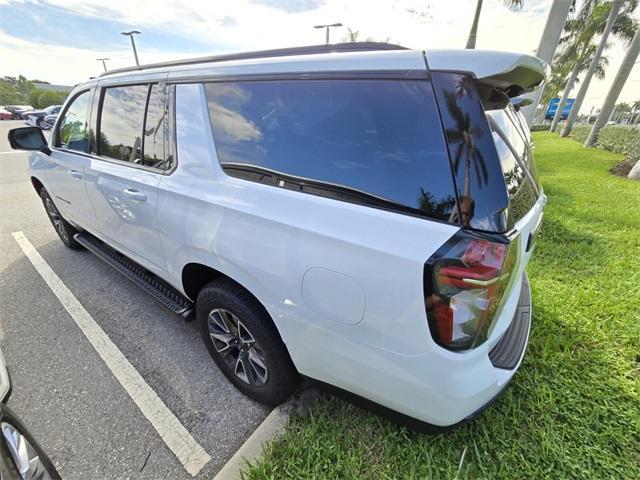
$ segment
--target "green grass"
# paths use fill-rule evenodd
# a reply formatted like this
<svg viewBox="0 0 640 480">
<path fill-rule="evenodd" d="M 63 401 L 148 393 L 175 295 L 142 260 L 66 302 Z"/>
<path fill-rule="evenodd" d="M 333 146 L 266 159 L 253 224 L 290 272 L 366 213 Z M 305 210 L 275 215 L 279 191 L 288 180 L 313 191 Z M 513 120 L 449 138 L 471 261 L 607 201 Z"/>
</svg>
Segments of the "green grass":
<svg viewBox="0 0 640 480">
<path fill-rule="evenodd" d="M 606 171 L 624 157 L 598 149 L 586 150 L 579 143 L 543 132 L 535 134 L 537 165 L 548 199 L 544 225 L 529 272 L 532 284 L 534 315 L 531 339 L 524 362 L 501 399 L 475 421 L 451 433 L 429 437 L 398 426 L 328 395 L 308 415 L 295 417 L 284 436 L 267 447 L 260 462 L 247 468 L 245 479 L 313 478 L 378 479 L 392 478 L 529 479 L 551 478 L 608 479 L 640 479 L 640 182 L 612 176 Z M 466 450 L 464 461 L 458 473 L 461 454 Z"/>
</svg>

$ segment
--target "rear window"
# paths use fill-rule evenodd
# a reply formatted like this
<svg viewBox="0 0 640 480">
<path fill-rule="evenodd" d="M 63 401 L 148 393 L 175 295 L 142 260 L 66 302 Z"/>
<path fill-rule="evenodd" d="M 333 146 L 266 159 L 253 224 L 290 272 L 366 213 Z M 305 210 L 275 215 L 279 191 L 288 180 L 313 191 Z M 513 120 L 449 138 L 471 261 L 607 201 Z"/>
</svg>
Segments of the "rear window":
<svg viewBox="0 0 640 480">
<path fill-rule="evenodd" d="M 460 73 L 433 71 L 432 78 L 440 112 L 444 126 L 458 193 L 460 199 L 461 223 L 474 229 L 503 232 L 507 229 L 506 215 L 509 201 L 501 168 L 497 159 L 496 150 L 483 106 L 480 100 L 474 79 L 469 75 Z"/>
<path fill-rule="evenodd" d="M 142 133 L 148 90 L 148 85 L 136 85 L 132 86 L 114 87 L 104 89 L 100 120 L 99 151 L 100 155 L 127 162 L 140 163 L 142 156 Z"/>
<path fill-rule="evenodd" d="M 165 139 L 168 135 L 166 88 L 165 84 L 144 84 L 110 87 L 103 88 L 99 122 L 99 156 L 161 170 L 169 170 L 172 165 L 172 157 L 165 150 Z"/>
<path fill-rule="evenodd" d="M 511 106 L 503 110 L 493 110 L 486 113 L 491 120 L 491 126 L 495 144 L 497 149 L 509 196 L 509 209 L 507 221 L 509 229 L 532 208 L 538 199 L 538 185 L 535 179 L 536 174 L 529 144 L 524 136 L 514 112 L 510 111 Z"/>
<path fill-rule="evenodd" d="M 218 157 L 225 171 L 230 175 L 348 201 L 363 197 L 350 192 L 381 200 L 381 206 L 396 205 L 416 214 L 450 221 L 456 204 L 451 171 L 442 130 L 430 84 L 423 80 L 292 80 L 284 81 L 218 82 L 205 84 L 208 106 Z M 324 186 L 341 187 L 332 190 Z"/>
</svg>

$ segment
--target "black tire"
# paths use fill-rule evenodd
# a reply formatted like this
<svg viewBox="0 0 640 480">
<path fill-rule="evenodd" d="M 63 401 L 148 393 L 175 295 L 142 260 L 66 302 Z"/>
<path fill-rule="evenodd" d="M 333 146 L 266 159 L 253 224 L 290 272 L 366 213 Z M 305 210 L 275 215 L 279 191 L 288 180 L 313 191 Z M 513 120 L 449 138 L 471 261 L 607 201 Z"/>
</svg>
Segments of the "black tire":
<svg viewBox="0 0 640 480">
<path fill-rule="evenodd" d="M 39 461 L 36 461 L 32 455 L 31 460 L 39 463 L 36 470 L 39 474 L 35 478 L 48 478 L 52 480 L 60 480 L 61 478 L 53 463 L 22 422 L 7 405 L 2 405 L 0 412 L 0 421 L 7 423 L 23 436 L 26 441 L 30 444 Z M 5 458 L 10 454 L 5 444 L 3 447 Z M 20 478 L 16 471 L 16 476 L 10 478 Z M 1 441 L 6 442 L 3 438 Z M 48 476 L 44 474 L 48 472 Z"/>
<path fill-rule="evenodd" d="M 300 382 L 300 378 L 280 337 L 270 317 L 262 305 L 247 291 L 236 283 L 224 279 L 211 282 L 200 291 L 197 299 L 196 310 L 201 336 L 213 359 L 223 373 L 239 390 L 252 399 L 265 404 L 274 405 L 280 404 L 296 390 Z M 228 327 L 228 335 L 219 329 L 224 326 Z M 234 321 L 241 325 L 234 332 L 233 325 Z M 227 335 L 231 340 L 220 340 L 221 335 Z M 244 343 L 240 338 L 255 340 Z M 218 337 L 215 342 L 209 330 Z"/>
<path fill-rule="evenodd" d="M 40 191 L 40 196 L 44 206 L 46 213 L 61 241 L 69 248 L 78 250 L 82 248 L 80 244 L 74 239 L 74 235 L 78 233 L 78 231 L 62 217 L 55 204 L 46 190 L 43 187 Z"/>
</svg>

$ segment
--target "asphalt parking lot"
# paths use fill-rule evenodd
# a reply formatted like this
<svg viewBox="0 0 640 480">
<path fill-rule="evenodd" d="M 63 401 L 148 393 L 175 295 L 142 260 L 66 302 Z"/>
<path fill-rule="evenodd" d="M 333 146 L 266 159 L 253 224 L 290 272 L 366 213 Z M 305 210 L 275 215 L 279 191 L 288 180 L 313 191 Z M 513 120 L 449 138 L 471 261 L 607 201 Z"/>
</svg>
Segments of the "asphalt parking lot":
<svg viewBox="0 0 640 480">
<path fill-rule="evenodd" d="M 268 414 L 269 409 L 242 396 L 218 371 L 201 341 L 195 322 L 185 322 L 89 252 L 68 250 L 59 240 L 27 176 L 28 156 L 25 152 L 11 152 L 6 136 L 9 129 L 23 124 L 17 121 L 2 121 L 0 125 L 0 342 L 12 379 L 13 391 L 9 405 L 22 419 L 51 458 L 64 479 L 146 478 L 151 479 L 192 478 L 124 388 L 26 256 L 12 233 L 20 231 L 176 418 L 211 458 L 195 478 L 212 478 Z"/>
</svg>

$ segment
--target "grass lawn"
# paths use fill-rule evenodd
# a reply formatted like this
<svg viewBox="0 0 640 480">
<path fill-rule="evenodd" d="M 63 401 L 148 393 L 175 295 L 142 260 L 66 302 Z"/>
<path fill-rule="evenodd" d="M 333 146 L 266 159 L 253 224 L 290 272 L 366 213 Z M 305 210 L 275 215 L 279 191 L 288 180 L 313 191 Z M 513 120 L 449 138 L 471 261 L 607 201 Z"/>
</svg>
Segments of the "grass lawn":
<svg viewBox="0 0 640 480">
<path fill-rule="evenodd" d="M 606 171 L 623 156 L 596 149 L 586 150 L 578 142 L 541 131 L 535 134 L 537 167 L 548 198 L 545 221 L 534 258 L 528 269 L 532 286 L 534 314 L 530 344 L 523 364 L 503 396 L 477 420 L 447 435 L 427 436 L 401 427 L 330 396 L 323 398 L 310 414 L 293 419 L 286 434 L 267 448 L 260 462 L 248 468 L 245 477 L 250 479 L 313 478 L 379 479 L 398 478 L 468 478 L 537 479 L 541 478 L 640 479 L 640 182 L 612 176 Z M 464 450 L 464 461 L 458 474 L 458 467 Z"/>
</svg>

